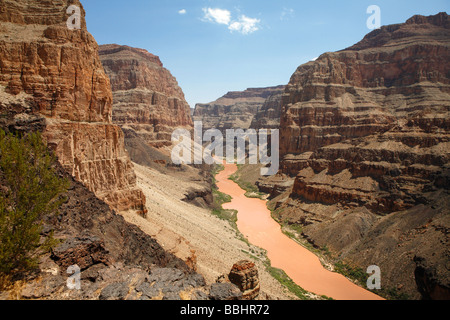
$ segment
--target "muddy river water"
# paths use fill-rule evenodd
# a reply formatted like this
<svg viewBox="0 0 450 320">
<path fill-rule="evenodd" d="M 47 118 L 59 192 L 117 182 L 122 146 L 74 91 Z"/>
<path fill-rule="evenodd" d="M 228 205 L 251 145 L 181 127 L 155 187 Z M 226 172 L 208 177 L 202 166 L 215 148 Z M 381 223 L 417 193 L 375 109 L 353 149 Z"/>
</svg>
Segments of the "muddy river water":
<svg viewBox="0 0 450 320">
<path fill-rule="evenodd" d="M 241 233 L 247 238 L 250 243 L 266 250 L 272 266 L 284 270 L 289 277 L 297 284 L 309 292 L 327 296 L 337 300 L 382 300 L 379 296 L 356 285 L 342 275 L 329 271 L 323 267 L 317 256 L 282 233 L 280 225 L 272 218 L 264 200 L 247 198 L 244 190 L 228 178 L 237 171 L 237 166 L 233 164 L 225 164 L 225 169 L 216 176 L 217 184 L 219 191 L 232 196 L 232 202 L 223 205 L 224 209 L 238 210 L 238 218 L 237 225 Z"/>
</svg>

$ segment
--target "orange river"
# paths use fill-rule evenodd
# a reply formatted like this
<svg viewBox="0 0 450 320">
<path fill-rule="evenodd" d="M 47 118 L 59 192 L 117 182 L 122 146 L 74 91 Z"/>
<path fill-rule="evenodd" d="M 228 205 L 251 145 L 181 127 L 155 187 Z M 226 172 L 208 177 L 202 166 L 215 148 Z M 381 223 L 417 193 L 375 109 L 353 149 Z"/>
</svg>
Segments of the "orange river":
<svg viewBox="0 0 450 320">
<path fill-rule="evenodd" d="M 297 284 L 309 292 L 327 296 L 337 300 L 382 300 L 382 298 L 356 285 L 343 276 L 325 269 L 317 256 L 282 233 L 280 225 L 272 218 L 264 200 L 247 198 L 244 190 L 228 178 L 237 171 L 237 166 L 233 164 L 225 164 L 225 169 L 216 176 L 218 191 L 232 196 L 232 202 L 223 205 L 224 209 L 238 210 L 238 218 L 237 225 L 240 231 L 252 244 L 265 249 L 273 267 L 281 269 Z"/>
</svg>

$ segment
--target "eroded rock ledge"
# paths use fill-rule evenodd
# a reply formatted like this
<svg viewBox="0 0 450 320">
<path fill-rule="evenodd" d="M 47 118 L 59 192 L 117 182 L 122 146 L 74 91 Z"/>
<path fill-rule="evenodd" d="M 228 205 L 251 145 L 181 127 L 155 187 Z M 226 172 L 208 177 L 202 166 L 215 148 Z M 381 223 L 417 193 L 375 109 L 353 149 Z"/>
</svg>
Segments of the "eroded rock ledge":
<svg viewBox="0 0 450 320">
<path fill-rule="evenodd" d="M 54 0 L 50 1 L 6 0 L 2 2 L 0 37 L 0 57 L 2 66 L 0 72 L 0 92 L 1 98 L 0 109 L 6 118 L 39 116 L 44 119 L 43 135 L 52 147 L 65 169 L 115 209 L 120 210 L 134 209 L 145 212 L 145 198 L 141 190 L 137 188 L 135 175 L 127 153 L 124 147 L 124 137 L 120 128 L 112 123 L 112 94 L 109 80 L 103 68 L 98 55 L 98 46 L 95 40 L 86 29 L 85 13 L 79 1 Z M 65 10 L 72 4 L 79 6 L 81 10 L 81 30 L 69 30 L 65 24 L 69 16 Z"/>
</svg>

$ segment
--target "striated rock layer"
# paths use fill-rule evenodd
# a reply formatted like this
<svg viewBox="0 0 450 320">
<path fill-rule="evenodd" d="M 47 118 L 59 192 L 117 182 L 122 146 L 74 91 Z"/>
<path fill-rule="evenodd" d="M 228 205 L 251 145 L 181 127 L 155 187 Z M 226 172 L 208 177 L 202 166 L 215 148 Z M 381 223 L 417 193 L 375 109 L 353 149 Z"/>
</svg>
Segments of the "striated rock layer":
<svg viewBox="0 0 450 320">
<path fill-rule="evenodd" d="M 229 92 L 225 95 L 217 100 L 208 104 L 197 104 L 194 113 L 194 120 L 203 122 L 204 129 L 209 129 L 213 128 L 221 130 L 223 132 L 228 129 L 249 129 L 247 128 L 263 129 L 278 128 L 279 125 L 281 96 L 284 90 L 284 86 L 276 86 L 278 87 L 258 88 L 251 88 L 241 92 Z"/>
<path fill-rule="evenodd" d="M 175 79 L 168 70 L 164 68 L 159 58 L 143 49 L 111 44 L 100 46 L 99 52 L 101 61 L 107 74 L 110 78 L 113 95 L 113 122 L 125 128 L 134 130 L 149 146 L 157 147 L 170 146 L 172 133 L 174 129 L 179 127 L 192 128 L 192 122 L 189 105 L 185 100 L 184 94 Z"/>
<path fill-rule="evenodd" d="M 299 67 L 292 77 L 283 97 L 281 124 L 282 173 L 296 177 L 288 200 L 280 201 L 282 218 L 304 226 L 303 235 L 318 246 L 327 246 L 345 257 L 362 265 L 375 263 L 384 269 L 389 286 L 401 280 L 400 289 L 417 298 L 416 284 L 413 276 L 415 268 L 414 255 L 427 256 L 427 266 L 444 270 L 442 266 L 450 255 L 447 245 L 450 222 L 448 210 L 450 171 L 450 18 L 445 12 L 430 17 L 414 16 L 403 24 L 387 26 L 368 34 L 362 41 L 347 49 L 333 53 L 325 53 L 316 60 Z M 450 296 L 448 274 L 440 273 L 439 280 L 421 280 L 417 282 L 435 281 L 440 284 L 440 296 Z M 421 288 L 422 296 L 432 296 L 426 289 Z M 404 275 L 395 268 L 404 270 Z"/>
<path fill-rule="evenodd" d="M 308 200 L 332 204 L 342 201 L 364 204 L 378 212 L 391 212 L 408 208 L 421 201 L 420 194 L 426 186 L 430 190 L 448 185 L 450 135 L 450 109 L 450 31 L 448 14 L 440 14 L 433 17 L 413 17 L 404 24 L 385 27 L 366 36 L 364 40 L 352 47 L 336 53 L 326 53 L 316 61 L 299 67 L 292 77 L 283 101 L 284 111 L 281 123 L 281 154 L 304 154 L 304 157 L 287 157 L 283 167 L 284 173 L 294 173 L 291 167 L 302 170 L 294 186 L 294 193 Z M 306 152 L 316 151 L 311 155 Z"/>
<path fill-rule="evenodd" d="M 260 285 L 258 269 L 254 263 L 250 261 L 244 260 L 245 261 L 240 261 L 234 264 L 228 276 L 230 282 L 238 286 L 242 293 L 245 300 L 255 300 L 259 296 L 260 290 Z"/>
<path fill-rule="evenodd" d="M 334 53 L 325 53 L 315 61 L 300 66 L 291 78 L 283 104 L 286 109 L 282 118 L 283 135 L 286 139 L 281 147 L 282 154 L 301 153 L 352 138 L 364 137 L 376 133 L 383 133 L 396 127 L 400 129 L 413 128 L 420 130 L 429 130 L 435 127 L 445 131 L 449 127 L 448 108 L 449 79 L 448 75 L 449 61 L 448 21 L 444 13 L 433 19 L 423 20 L 414 17 L 404 24 L 384 27 L 367 35 L 363 41 L 348 49 Z"/>
<path fill-rule="evenodd" d="M 120 127 L 112 124 L 112 96 L 109 79 L 104 71 L 98 55 L 98 46 L 95 40 L 86 30 L 85 13 L 79 1 L 55 0 L 43 1 L 23 0 L 17 1 L 6 0 L 1 2 L 0 19 L 0 94 L 2 98 L 0 102 L 0 109 L 5 118 L 18 118 L 36 115 L 43 118 L 45 123 L 44 135 L 54 150 L 64 168 L 115 209 L 120 210 L 134 209 L 145 210 L 145 198 L 141 190 L 136 187 L 136 178 L 129 158 L 124 148 L 124 137 Z M 65 12 L 72 3 L 81 9 L 81 30 L 69 30 L 66 23 L 70 16 Z"/>
</svg>

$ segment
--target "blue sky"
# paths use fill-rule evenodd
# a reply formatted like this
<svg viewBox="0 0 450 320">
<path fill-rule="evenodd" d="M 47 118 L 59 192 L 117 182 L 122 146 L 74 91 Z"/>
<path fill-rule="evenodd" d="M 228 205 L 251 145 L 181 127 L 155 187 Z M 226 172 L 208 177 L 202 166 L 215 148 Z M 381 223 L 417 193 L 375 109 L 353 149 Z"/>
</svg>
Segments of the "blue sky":
<svg viewBox="0 0 450 320">
<path fill-rule="evenodd" d="M 368 0 L 317 0 L 313 1 L 293 0 L 220 0 L 81 0 L 86 12 L 87 27 L 99 44 L 117 43 L 145 49 L 159 56 L 164 65 L 177 79 L 190 105 L 213 101 L 229 91 L 241 91 L 251 87 L 262 87 L 286 84 L 297 67 L 326 52 L 344 49 L 359 41 L 369 32 L 366 22 L 371 15 L 366 12 L 369 5 L 377 5 L 381 10 L 381 25 L 403 22 L 415 14 L 429 15 L 444 11 L 450 13 L 450 0 Z"/>
</svg>

